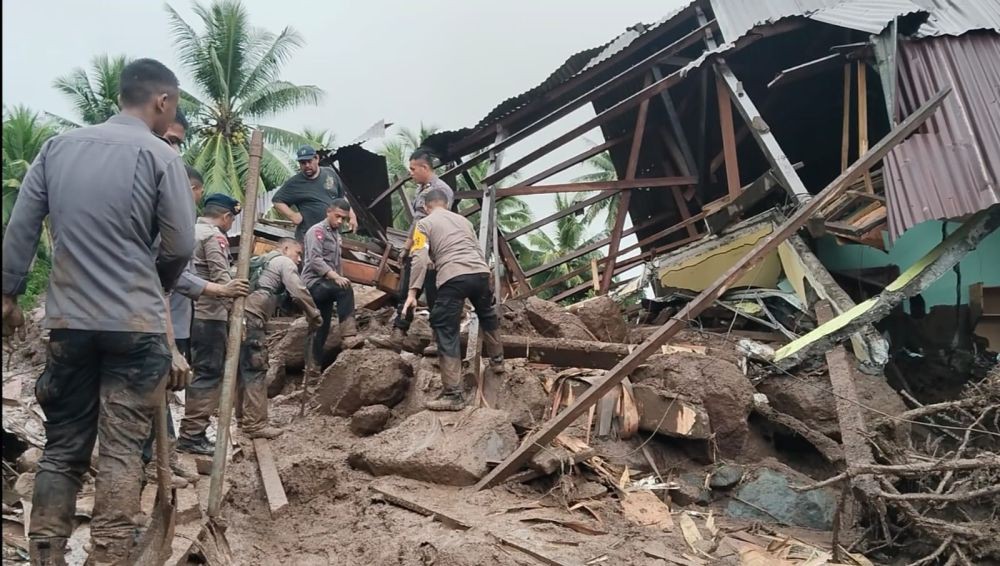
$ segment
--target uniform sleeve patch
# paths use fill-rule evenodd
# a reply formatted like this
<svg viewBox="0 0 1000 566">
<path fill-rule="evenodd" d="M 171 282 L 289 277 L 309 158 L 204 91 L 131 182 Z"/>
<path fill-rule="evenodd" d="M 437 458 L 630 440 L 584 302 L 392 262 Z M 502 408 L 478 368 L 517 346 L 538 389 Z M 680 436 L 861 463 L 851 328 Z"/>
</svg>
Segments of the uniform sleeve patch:
<svg viewBox="0 0 1000 566">
<path fill-rule="evenodd" d="M 318 228 L 314 230 L 315 237 L 316 235 L 317 240 L 322 240 L 323 238 L 323 232 L 322 228 Z"/>
<path fill-rule="evenodd" d="M 222 248 L 226 248 L 228 245 L 228 240 L 224 235 L 218 234 L 217 233 L 216 238 Z"/>
<path fill-rule="evenodd" d="M 411 248 L 411 252 L 415 252 L 426 247 L 427 245 L 427 238 L 423 231 L 418 228 L 414 230 L 413 239 L 413 243 Z"/>
</svg>

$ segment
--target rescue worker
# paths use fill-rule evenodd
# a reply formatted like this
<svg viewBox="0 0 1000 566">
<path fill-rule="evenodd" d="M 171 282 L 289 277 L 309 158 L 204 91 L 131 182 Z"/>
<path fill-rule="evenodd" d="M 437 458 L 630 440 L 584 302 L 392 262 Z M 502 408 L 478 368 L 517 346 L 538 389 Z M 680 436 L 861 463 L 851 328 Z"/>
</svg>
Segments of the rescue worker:
<svg viewBox="0 0 1000 566">
<path fill-rule="evenodd" d="M 182 158 L 159 139 L 174 120 L 180 91 L 177 78 L 162 62 L 139 58 L 124 67 L 119 82 L 120 113 L 102 124 L 70 130 L 47 141 L 25 176 L 3 240 L 3 313 L 5 336 L 20 316 L 15 297 L 23 293 L 46 216 L 52 238 L 52 265 L 47 294 L 45 325 L 50 331 L 46 367 L 36 384 L 36 397 L 45 414 L 46 443 L 35 480 L 29 531 L 29 551 L 33 565 L 64 565 L 67 538 L 73 533 L 77 493 L 90 466 L 95 440 L 99 440 L 95 501 L 90 525 L 92 552 L 89 559 L 98 563 L 127 563 L 139 530 L 142 444 L 148 435 L 156 407 L 163 403 L 162 383 L 168 375 L 171 388 L 183 388 L 189 377 L 186 365 L 174 367 L 166 338 L 168 312 L 162 291 L 171 289 L 190 259 L 193 250 L 194 210 Z"/>
<path fill-rule="evenodd" d="M 296 158 L 299 164 L 299 172 L 287 180 L 273 195 L 272 202 L 278 212 L 296 225 L 295 238 L 301 242 L 307 229 L 322 221 L 326 215 L 327 206 L 335 199 L 345 197 L 344 184 L 336 170 L 331 167 L 320 167 L 317 151 L 311 145 L 303 145 L 296 151 Z M 354 211 L 351 210 L 348 221 L 351 233 L 357 230 L 357 221 Z M 293 205 L 298 211 L 291 209 Z"/>
<path fill-rule="evenodd" d="M 324 345 L 329 333 L 334 305 L 336 305 L 339 327 L 342 339 L 357 336 L 357 327 L 354 315 L 355 306 L 353 289 L 350 280 L 342 275 L 342 239 L 339 228 L 350 216 L 350 205 L 346 199 L 340 198 L 333 200 L 327 207 L 326 218 L 307 229 L 304 245 L 304 264 L 302 272 L 302 278 L 322 316 L 322 321 L 313 340 L 313 358 L 317 365 L 322 364 Z"/>
<path fill-rule="evenodd" d="M 201 295 L 195 304 L 191 333 L 191 351 L 193 379 L 185 394 L 185 411 L 176 448 L 182 452 L 211 456 L 214 452 L 214 444 L 207 439 L 206 430 L 218 404 L 227 343 L 230 301 L 225 298 Z M 203 210 L 195 225 L 195 242 L 194 263 L 196 276 L 221 286 L 229 285 L 233 278 L 230 269 L 229 245 L 226 235 L 240 210 L 240 202 L 223 193 L 214 193 L 205 198 Z"/>
<path fill-rule="evenodd" d="M 436 267 L 437 297 L 430 314 L 430 324 L 437 340 L 443 392 L 435 400 L 428 402 L 427 409 L 441 411 L 458 411 L 465 407 L 460 342 L 460 325 L 466 299 L 470 300 L 478 317 L 490 368 L 494 374 L 504 373 L 502 344 L 499 335 L 499 324 L 491 288 L 492 274 L 481 250 L 472 225 L 466 218 L 448 210 L 448 195 L 441 190 L 431 189 L 425 193 L 424 199 L 427 216 L 417 223 L 412 236 L 413 269 L 407 297 L 403 307 L 405 313 L 416 307 L 418 293 L 430 271 L 428 267 L 432 262 Z"/>
<path fill-rule="evenodd" d="M 268 426 L 268 409 L 267 382 L 268 358 L 266 325 L 278 306 L 280 297 L 287 293 L 302 309 L 312 330 L 321 325 L 321 316 L 310 294 L 298 273 L 298 268 L 302 254 L 302 244 L 292 238 L 283 238 L 278 242 L 276 250 L 253 259 L 261 264 L 259 274 L 252 284 L 254 289 L 246 300 L 245 334 L 241 349 L 238 396 L 236 406 L 236 416 L 241 428 L 248 436 L 273 438 L 279 435 L 281 430 Z"/>
<path fill-rule="evenodd" d="M 397 305 L 397 312 L 389 338 L 377 336 L 368 338 L 372 343 L 380 347 L 401 351 L 404 346 L 414 315 L 412 311 L 406 313 L 402 306 L 409 290 L 412 273 L 412 258 L 409 254 L 413 244 L 414 229 L 418 222 L 427 216 L 425 209 L 426 194 L 432 190 L 437 190 L 446 196 L 446 208 L 451 211 L 454 195 L 454 191 L 434 173 L 434 155 L 426 149 L 419 148 L 410 155 L 409 170 L 412 178 L 418 185 L 417 192 L 413 202 L 413 221 L 408 239 L 403 249 L 403 262 L 400 281 L 400 294 L 402 299 Z M 428 307 L 434 308 L 437 290 L 434 264 L 428 264 L 423 290 Z M 424 353 L 431 356 L 434 350 L 433 345 Z"/>
</svg>

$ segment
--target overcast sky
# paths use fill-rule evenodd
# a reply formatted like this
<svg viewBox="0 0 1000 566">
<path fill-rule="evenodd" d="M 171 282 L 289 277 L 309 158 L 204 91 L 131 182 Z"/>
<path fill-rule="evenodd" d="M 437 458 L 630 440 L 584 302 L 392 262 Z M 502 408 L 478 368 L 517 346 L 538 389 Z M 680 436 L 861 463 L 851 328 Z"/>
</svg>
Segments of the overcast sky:
<svg viewBox="0 0 1000 566">
<path fill-rule="evenodd" d="M 342 144 L 352 140 L 379 119 L 415 128 L 422 122 L 447 130 L 474 125 L 501 101 L 536 86 L 572 54 L 607 42 L 633 24 L 655 22 L 676 8 L 682 0 L 629 0 L 621 2 L 586 0 L 508 0 L 501 2 L 445 0 L 404 1 L 390 0 L 320 2 L 245 0 L 253 24 L 275 32 L 289 25 L 302 35 L 306 43 L 286 66 L 283 79 L 302 84 L 316 84 L 327 92 L 325 100 L 317 107 L 306 107 L 265 121 L 271 125 L 299 131 L 303 126 L 334 131 Z M 2 4 L 2 104 L 21 104 L 76 119 L 68 100 L 51 88 L 52 80 L 88 63 L 93 56 L 106 53 L 158 58 L 179 73 L 184 88 L 191 83 L 175 57 L 164 5 L 157 1 L 105 0 L 101 2 L 5 0 Z M 592 115 L 589 106 L 509 153 L 509 160 Z M 527 176 L 586 147 L 578 142 L 524 172 Z M 170 2 L 195 29 L 201 29 L 189 2 Z M 537 201 L 536 218 L 551 212 L 551 196 Z M 601 140 L 596 130 L 589 138 Z"/>
</svg>

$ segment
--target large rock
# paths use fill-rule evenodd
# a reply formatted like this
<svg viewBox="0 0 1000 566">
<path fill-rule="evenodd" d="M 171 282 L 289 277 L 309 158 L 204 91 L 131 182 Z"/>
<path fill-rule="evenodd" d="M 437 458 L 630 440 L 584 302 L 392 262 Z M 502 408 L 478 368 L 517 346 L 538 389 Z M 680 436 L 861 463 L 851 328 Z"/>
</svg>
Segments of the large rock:
<svg viewBox="0 0 1000 566">
<path fill-rule="evenodd" d="M 731 500 L 726 510 L 727 514 L 734 518 L 772 522 L 776 520 L 789 525 L 830 531 L 833 525 L 833 518 L 838 495 L 836 490 L 829 488 L 800 492 L 793 490 L 791 486 L 810 485 L 814 480 L 787 467 L 775 460 L 769 459 L 762 462 L 765 466 L 747 474 L 736 493 L 738 499 Z"/>
<path fill-rule="evenodd" d="M 557 304 L 534 297 L 530 297 L 525 304 L 525 314 L 532 325 L 542 336 L 554 338 L 563 338 L 595 341 L 596 337 L 577 316 L 568 312 Z"/>
<path fill-rule="evenodd" d="M 752 409 L 754 387 L 734 364 L 717 358 L 695 354 L 679 353 L 652 356 L 632 374 L 631 379 L 634 384 L 648 385 L 659 391 L 667 392 L 702 405 L 707 412 L 720 452 L 732 458 L 742 452 L 749 433 L 747 419 Z"/>
<path fill-rule="evenodd" d="M 394 475 L 430 482 L 451 485 L 472 485 L 488 472 L 488 463 L 504 460 L 518 447 L 517 435 L 505 412 L 482 408 L 469 408 L 455 413 L 425 411 L 415 414 L 396 426 L 361 442 L 354 447 L 348 461 L 352 466 L 377 476 Z"/>
<path fill-rule="evenodd" d="M 389 408 L 384 405 L 371 405 L 363 408 L 354 413 L 351 419 L 349 427 L 351 431 L 360 436 L 367 436 L 383 431 L 391 415 Z"/>
<path fill-rule="evenodd" d="M 269 326 L 268 344 L 269 348 L 269 361 L 271 366 L 283 365 L 286 370 L 299 371 L 305 367 L 305 351 L 308 334 L 308 323 L 304 317 L 299 317 L 293 321 L 282 330 L 279 325 Z M 324 365 L 333 359 L 341 349 L 342 341 L 337 322 L 335 319 L 331 324 L 330 332 L 324 346 Z"/>
<path fill-rule="evenodd" d="M 512 423 L 520 430 L 528 430 L 538 427 L 544 420 L 545 411 L 550 402 L 543 386 L 547 373 L 554 373 L 550 370 L 541 370 L 529 367 L 527 360 L 521 359 L 514 359 L 505 361 L 507 371 L 497 377 L 488 372 L 486 378 L 499 380 L 495 387 L 496 397 L 494 408 L 507 412 Z"/>
<path fill-rule="evenodd" d="M 840 432 L 835 399 L 830 390 L 830 383 L 828 375 L 824 373 L 792 377 L 779 375 L 771 377 L 758 385 L 758 391 L 767 395 L 769 404 L 776 410 L 799 419 L 810 428 L 836 439 L 840 439 Z M 897 415 L 907 409 L 900 397 L 888 384 L 883 377 L 864 374 L 858 371 L 852 371 L 859 402 L 864 405 L 875 408 L 891 415 Z M 862 411 L 867 422 L 879 419 L 882 415 L 868 411 Z"/>
<path fill-rule="evenodd" d="M 343 351 L 332 365 L 324 371 L 321 383 L 316 394 L 317 401 L 324 412 L 340 416 L 350 416 L 363 407 L 371 405 L 384 405 L 391 408 L 402 400 L 409 385 L 412 369 L 398 354 L 389 350 L 374 348 Z"/>
<path fill-rule="evenodd" d="M 500 323 L 501 334 L 505 335 L 528 336 L 539 336 L 538 332 L 528 319 L 526 311 L 526 301 L 522 299 L 515 299 L 506 301 L 497 307 Z"/>
<path fill-rule="evenodd" d="M 590 332 L 599 340 L 609 342 L 626 342 L 628 337 L 628 331 L 622 311 L 618 304 L 608 296 L 598 296 L 572 305 L 567 308 L 568 312 L 578 316 Z"/>
</svg>

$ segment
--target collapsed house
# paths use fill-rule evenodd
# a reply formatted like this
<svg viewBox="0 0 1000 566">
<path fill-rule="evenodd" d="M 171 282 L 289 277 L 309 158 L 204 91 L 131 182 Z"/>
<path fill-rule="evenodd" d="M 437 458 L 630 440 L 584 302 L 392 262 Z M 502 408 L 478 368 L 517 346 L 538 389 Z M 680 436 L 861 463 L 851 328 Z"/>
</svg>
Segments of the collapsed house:
<svg viewBox="0 0 1000 566">
<path fill-rule="evenodd" d="M 349 350 L 332 331 L 317 390 L 300 387 L 307 330 L 303 319 L 276 319 L 270 326 L 274 415 L 289 428 L 265 455 L 241 443 L 233 456 L 225 535 L 204 527 L 196 496 L 170 562 L 251 563 L 493 564 L 864 564 L 906 557 L 917 563 L 969 564 L 1000 559 L 997 499 L 1000 494 L 997 337 L 1000 240 L 1000 7 L 995 2 L 943 0 L 806 0 L 744 3 L 733 0 L 699 0 L 651 25 L 636 25 L 606 44 L 573 55 L 538 86 L 504 101 L 473 127 L 434 135 L 424 142 L 443 158 L 440 174 L 453 187 L 460 176 L 473 189 L 456 193 L 466 216 L 478 214 L 482 249 L 495 265 L 508 374 L 501 379 L 482 371 L 474 320 L 462 331 L 469 383 L 479 406 L 450 416 L 421 410 L 440 386 L 435 358 L 362 346 Z M 390 229 L 394 206 L 408 212 L 403 178 L 390 185 L 383 160 L 357 142 L 324 155 L 323 163 L 338 167 L 360 218 L 362 239 L 345 240 L 345 273 L 357 286 L 361 334 L 387 332 L 405 235 Z M 620 201 L 609 236 L 540 266 L 524 269 L 512 241 L 615 196 Z M 497 227 L 497 202 L 508 197 L 581 192 L 596 194 L 512 232 Z M 26 446 L 41 446 L 37 416 L 20 392 L 31 390 L 25 373 L 4 373 L 4 425 Z M 588 183 L 546 181 L 606 150 L 619 179 Z M 536 172 L 530 168 L 596 128 L 605 141 Z M 602 248 L 605 257 L 537 286 L 532 278 Z M 288 232 L 280 222 L 261 221 L 255 230 L 257 252 Z M 564 308 L 537 295 L 582 275 L 587 281 L 551 296 L 555 302 L 597 295 Z M 411 351 L 419 353 L 431 338 L 425 320 L 417 318 Z M 32 463 L 22 454 L 14 476 L 21 498 Z M 491 170 L 477 187 L 468 169 L 488 160 Z M 18 516 L 5 494 L 5 533 Z M 594 112 L 570 128 L 563 120 L 589 108 Z"/>
</svg>

